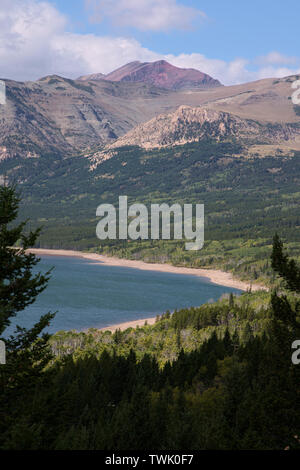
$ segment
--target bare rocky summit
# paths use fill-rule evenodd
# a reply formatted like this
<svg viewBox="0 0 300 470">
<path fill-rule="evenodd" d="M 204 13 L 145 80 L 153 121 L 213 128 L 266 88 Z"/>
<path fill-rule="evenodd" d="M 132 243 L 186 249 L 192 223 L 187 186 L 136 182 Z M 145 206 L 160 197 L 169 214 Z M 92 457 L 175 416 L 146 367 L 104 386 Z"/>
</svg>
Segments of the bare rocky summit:
<svg viewBox="0 0 300 470">
<path fill-rule="evenodd" d="M 277 151 L 280 155 L 280 146 L 284 144 L 287 151 L 289 147 L 296 148 L 300 145 L 300 125 L 294 124 L 285 124 L 263 123 L 250 119 L 244 119 L 234 114 L 205 107 L 193 107 L 182 105 L 174 112 L 159 115 L 147 122 L 137 126 L 103 150 L 91 155 L 91 170 L 95 168 L 104 161 L 117 155 L 117 149 L 128 146 L 136 146 L 146 149 L 154 149 L 175 146 L 212 139 L 218 142 L 228 141 L 234 139 L 244 146 L 243 154 L 247 154 L 250 148 L 254 148 L 257 155 L 268 151 L 269 147 L 277 144 Z"/>
<path fill-rule="evenodd" d="M 117 140 L 109 148 L 116 148 L 131 145 L 136 145 L 147 149 L 178 145 L 199 141 L 205 138 L 213 138 L 219 141 L 227 137 L 232 137 L 243 134 L 259 136 L 261 126 L 251 121 L 244 120 L 228 113 L 215 111 L 204 107 L 192 107 L 182 105 L 174 113 L 162 114 L 145 123 L 139 125 Z"/>
<path fill-rule="evenodd" d="M 195 88 L 201 89 L 217 87 L 221 86 L 221 83 L 208 75 L 197 70 L 190 68 L 186 69 L 177 67 L 170 64 L 164 60 L 152 62 L 144 62 L 136 61 L 126 64 L 106 75 L 96 73 L 79 77 L 78 80 L 84 81 L 95 80 L 105 80 L 117 82 L 128 82 L 135 83 L 140 82 L 155 86 L 172 90 L 192 89 Z"/>
<path fill-rule="evenodd" d="M 106 75 L 105 79 L 112 81 L 141 82 L 172 90 L 176 90 L 194 88 L 208 88 L 221 86 L 221 83 L 208 75 L 192 68 L 187 69 L 174 66 L 163 60 L 153 62 L 148 62 L 142 63 L 138 61 L 132 62 Z"/>
<path fill-rule="evenodd" d="M 249 119 L 243 119 L 233 114 L 222 111 L 216 111 L 209 108 L 202 107 L 180 106 L 174 113 L 162 114 L 145 123 L 139 125 L 117 140 L 109 146 L 110 149 L 114 148 L 123 147 L 127 145 L 136 145 L 145 148 L 155 148 L 186 144 L 199 141 L 205 139 L 214 139 L 218 141 L 233 137 L 249 142 L 255 141 L 257 143 L 278 143 L 291 140 L 295 137 L 300 135 L 300 126 L 285 124 L 279 125 L 265 124 Z"/>
</svg>

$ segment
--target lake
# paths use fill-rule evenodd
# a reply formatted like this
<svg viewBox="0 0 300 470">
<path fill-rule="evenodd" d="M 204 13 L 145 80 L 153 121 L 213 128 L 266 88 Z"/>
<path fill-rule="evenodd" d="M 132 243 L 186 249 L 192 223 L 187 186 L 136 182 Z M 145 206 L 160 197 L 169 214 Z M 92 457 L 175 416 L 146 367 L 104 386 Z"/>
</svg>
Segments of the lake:
<svg viewBox="0 0 300 470">
<path fill-rule="evenodd" d="M 39 295 L 34 304 L 28 307 L 13 320 L 12 324 L 5 332 L 5 336 L 13 332 L 15 324 L 28 328 L 38 321 L 41 315 L 49 311 L 53 312 L 57 311 L 56 317 L 47 331 L 53 333 L 59 330 L 81 330 L 91 327 L 101 328 L 107 326 L 124 322 L 151 317 L 164 312 L 186 307 L 197 306 L 210 301 L 217 301 L 224 293 L 242 293 L 238 290 L 213 284 L 204 278 L 191 275 L 167 273 L 156 271 L 147 271 L 131 268 L 102 265 L 98 262 L 76 257 L 50 256 L 43 255 L 38 266 L 38 271 L 45 272 L 53 266 L 52 276 L 45 291 Z"/>
</svg>

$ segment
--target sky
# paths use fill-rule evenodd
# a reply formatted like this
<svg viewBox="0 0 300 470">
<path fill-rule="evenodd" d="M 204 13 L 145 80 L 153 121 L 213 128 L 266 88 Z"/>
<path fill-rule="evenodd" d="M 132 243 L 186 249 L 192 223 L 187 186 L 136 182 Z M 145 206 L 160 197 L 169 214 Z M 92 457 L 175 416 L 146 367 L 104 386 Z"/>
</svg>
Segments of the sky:
<svg viewBox="0 0 300 470">
<path fill-rule="evenodd" d="M 299 21 L 300 17 L 300 4 L 299 0 L 162 0 L 0 0 L 0 77 L 23 81 L 34 80 L 46 75 L 56 74 L 71 78 L 90 73 L 107 73 L 133 60 L 150 61 L 164 59 L 176 66 L 197 68 L 228 85 L 270 77 L 280 77 L 300 73 Z"/>
</svg>

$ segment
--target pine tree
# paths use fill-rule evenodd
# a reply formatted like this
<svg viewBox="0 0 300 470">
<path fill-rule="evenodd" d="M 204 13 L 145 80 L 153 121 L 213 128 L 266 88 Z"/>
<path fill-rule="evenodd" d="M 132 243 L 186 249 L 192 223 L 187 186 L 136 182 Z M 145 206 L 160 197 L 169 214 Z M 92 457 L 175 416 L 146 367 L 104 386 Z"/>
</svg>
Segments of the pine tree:
<svg viewBox="0 0 300 470">
<path fill-rule="evenodd" d="M 300 267 L 296 263 L 294 259 L 289 259 L 288 255 L 284 253 L 283 248 L 283 244 L 278 235 L 276 234 L 273 239 L 273 248 L 271 257 L 272 265 L 273 270 L 282 278 L 284 279 L 287 288 L 292 291 L 296 293 L 300 293 Z"/>
<path fill-rule="evenodd" d="M 257 369 L 257 377 L 254 383 L 254 387 L 249 397 L 249 402 L 244 404 L 245 409 L 249 409 L 249 420 L 252 424 L 252 429 L 248 428 L 248 433 L 241 445 L 248 448 L 283 448 L 295 445 L 293 436 L 299 431 L 299 398 L 298 394 L 300 371 L 298 367 L 293 365 L 291 361 L 291 345 L 293 340 L 299 337 L 300 325 L 297 319 L 299 312 L 299 302 L 296 295 L 300 293 L 300 267 L 283 252 L 283 245 L 279 237 L 275 234 L 272 255 L 272 266 L 274 270 L 283 280 L 287 288 L 296 296 L 292 304 L 286 294 L 279 295 L 275 290 L 271 296 L 271 322 L 268 330 L 268 334 L 261 343 L 261 351 L 259 361 L 253 356 L 251 370 Z M 251 402 L 257 404 L 254 408 Z M 254 362 L 258 363 L 257 367 Z"/>
<path fill-rule="evenodd" d="M 24 232 L 26 222 L 22 222 L 12 227 L 9 226 L 17 217 L 20 199 L 14 186 L 0 186 L 0 335 L 2 335 L 5 329 L 10 323 L 10 319 L 26 307 L 34 302 L 38 294 L 46 288 L 50 272 L 43 275 L 39 273 L 32 275 L 32 269 L 40 260 L 32 253 L 28 253 L 26 250 L 34 245 L 41 230 L 30 231 L 27 235 Z M 18 242 L 19 248 L 14 247 Z"/>
<path fill-rule="evenodd" d="M 283 248 L 283 244 L 276 233 L 273 240 L 273 248 L 271 257 L 273 270 L 282 278 L 288 290 L 289 290 L 295 294 L 300 294 L 300 268 L 296 263 L 294 259 L 290 259 L 287 254 L 284 253 Z M 274 318 L 275 320 L 283 322 L 285 326 L 290 326 L 293 328 L 300 328 L 300 324 L 297 320 L 297 316 L 300 311 L 300 301 L 296 302 L 295 308 L 293 308 L 288 300 L 286 295 L 279 297 L 276 292 L 273 292 L 271 300 L 272 307 Z"/>
<path fill-rule="evenodd" d="M 229 308 L 232 309 L 234 308 L 234 297 L 232 291 L 229 296 Z"/>
<path fill-rule="evenodd" d="M 17 327 L 15 334 L 4 340 L 6 347 L 6 364 L 0 366 L 0 448 L 5 448 L 6 444 L 13 449 L 23 448 L 29 445 L 25 438 L 27 434 L 34 442 L 34 434 L 38 440 L 40 429 L 34 428 L 35 422 L 30 422 L 32 410 L 27 409 L 26 405 L 30 402 L 36 386 L 44 380 L 43 370 L 51 358 L 50 348 L 48 343 L 49 335 L 41 333 L 55 315 L 49 313 L 40 317 L 40 321 L 28 330 L 24 328 Z M 38 294 L 46 288 L 50 272 L 44 274 L 32 274 L 32 270 L 39 260 L 35 255 L 26 251 L 29 247 L 33 246 L 41 230 L 30 231 L 26 236 L 24 232 L 26 221 L 10 227 L 17 217 L 20 199 L 16 193 L 15 186 L 0 186 L 0 336 L 10 324 L 12 317 L 34 302 Z M 19 248 L 14 247 L 18 242 Z"/>
<path fill-rule="evenodd" d="M 176 343 L 178 351 L 180 351 L 181 347 L 182 347 L 181 342 L 181 330 L 179 329 L 177 329 L 176 336 Z"/>
</svg>

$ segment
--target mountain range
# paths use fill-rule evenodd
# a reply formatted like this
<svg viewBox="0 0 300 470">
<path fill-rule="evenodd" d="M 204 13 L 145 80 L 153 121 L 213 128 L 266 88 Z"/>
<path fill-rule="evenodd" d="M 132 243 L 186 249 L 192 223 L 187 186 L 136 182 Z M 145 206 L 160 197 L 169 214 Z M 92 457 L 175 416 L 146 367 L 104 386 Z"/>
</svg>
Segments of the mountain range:
<svg viewBox="0 0 300 470">
<path fill-rule="evenodd" d="M 299 116 L 291 100 L 291 83 L 298 77 L 288 77 L 281 79 L 267 79 L 235 86 L 221 86 L 220 82 L 196 70 L 176 68 L 164 61 L 151 63 L 132 62 L 103 77 L 97 74 L 73 80 L 55 75 L 45 77 L 33 82 L 18 82 L 6 79 L 7 104 L 0 107 L 0 160 L 18 156 L 30 158 L 52 153 L 67 156 L 79 154 L 90 155 L 111 146 L 124 145 L 161 146 L 196 141 L 205 136 L 205 130 L 211 118 L 205 124 L 203 116 L 214 116 L 214 122 L 220 122 L 213 134 L 216 139 L 244 135 L 251 126 L 249 137 L 259 137 L 260 144 L 280 144 L 287 148 L 299 148 L 298 124 Z M 177 117 L 183 114 L 183 107 L 187 106 L 183 121 Z M 228 121 L 236 123 L 229 132 Z M 202 131 L 197 132 L 200 123 Z M 195 122 L 201 114 L 200 122 Z M 227 130 L 223 132 L 224 125 Z"/>
</svg>

